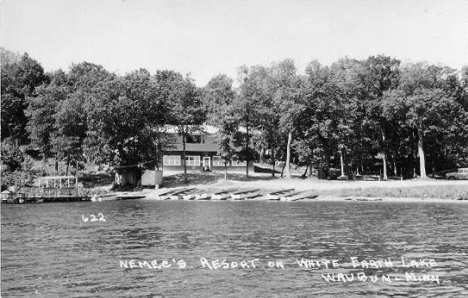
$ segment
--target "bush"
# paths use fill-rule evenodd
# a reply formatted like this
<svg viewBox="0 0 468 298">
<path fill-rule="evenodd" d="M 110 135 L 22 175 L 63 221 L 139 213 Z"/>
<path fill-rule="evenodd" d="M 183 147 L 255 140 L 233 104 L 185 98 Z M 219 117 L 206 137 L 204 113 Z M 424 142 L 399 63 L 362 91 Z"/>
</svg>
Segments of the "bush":
<svg viewBox="0 0 468 298">
<path fill-rule="evenodd" d="M 32 170 L 33 166 L 33 161 L 31 157 L 25 153 L 9 139 L 5 139 L 1 145 L 1 187 L 2 191 L 15 184 L 18 187 L 28 186 L 32 185 L 34 177 L 36 173 Z"/>
</svg>

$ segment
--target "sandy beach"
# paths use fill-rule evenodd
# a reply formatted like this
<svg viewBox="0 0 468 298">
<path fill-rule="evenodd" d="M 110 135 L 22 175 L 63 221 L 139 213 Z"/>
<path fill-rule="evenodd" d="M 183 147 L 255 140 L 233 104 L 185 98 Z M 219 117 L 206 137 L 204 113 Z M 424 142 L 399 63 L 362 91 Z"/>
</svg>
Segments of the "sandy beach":
<svg viewBox="0 0 468 298">
<path fill-rule="evenodd" d="M 263 193 L 292 188 L 298 191 L 315 190 L 319 195 L 316 200 L 339 201 L 347 200 L 356 201 L 395 201 L 468 202 L 468 180 L 462 180 L 455 181 L 436 179 L 423 179 L 376 181 L 356 181 L 320 180 L 312 178 L 303 179 L 294 177 L 290 179 L 273 177 L 262 174 L 254 174 L 248 178 L 244 176 L 229 176 L 227 180 L 223 179 L 222 175 L 213 174 L 209 175 L 189 174 L 189 184 L 183 184 L 181 175 L 177 175 L 166 177 L 164 184 L 160 189 L 146 189 L 142 191 L 148 199 L 157 199 L 158 195 L 171 189 L 188 187 L 211 192 L 234 188 L 239 189 L 258 189 Z"/>
</svg>

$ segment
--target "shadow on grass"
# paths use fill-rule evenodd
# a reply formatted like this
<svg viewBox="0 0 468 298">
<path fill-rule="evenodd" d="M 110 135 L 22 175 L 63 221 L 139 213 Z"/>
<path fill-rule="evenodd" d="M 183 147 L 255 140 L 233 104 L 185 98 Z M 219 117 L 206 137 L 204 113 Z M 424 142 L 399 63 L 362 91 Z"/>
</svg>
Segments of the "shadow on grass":
<svg viewBox="0 0 468 298">
<path fill-rule="evenodd" d="M 114 181 L 112 175 L 105 173 L 84 173 L 79 177 L 79 181 L 83 182 L 84 187 L 89 188 L 107 186 L 113 183 Z"/>
</svg>

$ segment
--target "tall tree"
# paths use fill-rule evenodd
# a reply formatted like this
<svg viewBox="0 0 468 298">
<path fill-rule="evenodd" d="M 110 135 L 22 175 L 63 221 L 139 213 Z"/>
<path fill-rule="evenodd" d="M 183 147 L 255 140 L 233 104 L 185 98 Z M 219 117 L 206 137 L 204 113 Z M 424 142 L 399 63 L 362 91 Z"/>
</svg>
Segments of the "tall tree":
<svg viewBox="0 0 468 298">
<path fill-rule="evenodd" d="M 184 77 L 178 73 L 171 71 L 158 71 L 156 75 L 156 80 L 162 96 L 169 99 L 168 104 L 169 104 L 170 114 L 168 117 L 168 123 L 176 126 L 179 134 L 181 135 L 182 139 L 183 150 L 182 155 L 184 171 L 184 183 L 188 183 L 186 156 L 186 146 L 187 136 L 194 131 L 199 130 L 199 126 L 206 120 L 206 114 L 202 102 L 202 98 L 200 92 L 196 87 L 192 78 L 188 76 Z"/>
<path fill-rule="evenodd" d="M 218 75 L 210 80 L 204 90 L 204 96 L 205 106 L 207 110 L 207 123 L 213 125 L 218 128 L 217 138 L 219 145 L 218 153 L 224 163 L 225 171 L 224 175 L 227 180 L 227 168 L 230 163 L 235 152 L 235 145 L 234 143 L 235 135 L 238 130 L 238 119 L 236 115 L 233 111 L 233 102 L 236 94 L 232 88 L 233 80 L 225 75 Z"/>
<path fill-rule="evenodd" d="M 307 77 L 307 86 L 301 109 L 301 134 L 305 137 L 311 138 L 314 142 L 306 141 L 314 146 L 309 149 L 309 152 L 313 152 L 315 156 L 310 158 L 318 163 L 320 170 L 319 177 L 331 177 L 330 171 L 332 158 L 336 152 L 343 150 L 344 141 L 340 132 L 343 128 L 344 111 L 343 108 L 343 99 L 337 86 L 333 80 L 333 73 L 329 67 L 324 67 L 314 60 L 306 69 Z"/>
<path fill-rule="evenodd" d="M 265 101 L 261 99 L 266 95 L 263 86 L 267 77 L 268 73 L 267 69 L 262 66 L 253 66 L 251 67 L 243 66 L 238 69 L 239 81 L 240 84 L 238 96 L 235 97 L 234 108 L 235 112 L 239 117 L 239 121 L 240 129 L 243 129 L 242 146 L 243 148 L 240 153 L 241 160 L 246 161 L 246 176 L 249 177 L 249 163 L 255 158 L 255 153 L 252 149 L 252 131 L 258 129 L 260 117 L 259 116 L 259 111 L 261 111 L 262 107 L 261 103 Z"/>
<path fill-rule="evenodd" d="M 464 115 L 463 107 L 457 102 L 453 88 L 446 85 L 450 83 L 454 71 L 446 68 L 429 65 L 422 63 L 410 64 L 403 69 L 401 76 L 400 89 L 390 94 L 394 99 L 400 103 L 401 109 L 405 112 L 406 122 L 416 132 L 417 140 L 417 147 L 419 159 L 419 170 L 421 179 L 427 177 L 426 164 L 426 150 L 425 139 L 431 138 L 435 144 L 438 138 L 442 138 L 446 143 L 446 147 L 450 142 L 450 138 L 454 133 L 458 131 L 458 126 L 462 123 L 458 120 Z"/>
<path fill-rule="evenodd" d="M 292 59 L 286 59 L 276 64 L 273 64 L 271 68 L 271 73 L 274 104 L 276 108 L 276 115 L 279 115 L 279 126 L 282 133 L 287 136 L 285 167 L 285 174 L 287 178 L 291 178 L 290 170 L 291 154 L 291 147 L 293 140 L 293 135 L 299 116 L 299 107 L 301 99 L 303 95 L 303 82 L 296 74 L 297 70 Z"/>
<path fill-rule="evenodd" d="M 367 84 L 368 108 L 367 112 L 371 120 L 375 122 L 376 128 L 380 134 L 382 163 L 383 165 L 383 178 L 384 180 L 388 179 L 387 168 L 388 132 L 391 128 L 387 120 L 383 117 L 382 108 L 382 101 L 385 90 L 386 91 L 396 88 L 399 80 L 399 69 L 400 61 L 396 59 L 386 56 L 381 55 L 377 56 L 372 56 L 367 59 L 365 63 L 365 67 Z"/>
<path fill-rule="evenodd" d="M 52 143 L 55 127 L 55 120 L 54 115 L 57 113 L 58 107 L 62 101 L 66 100 L 67 96 L 67 88 L 53 84 L 48 85 L 44 85 L 36 89 L 36 96 L 29 98 L 29 105 L 25 113 L 29 120 L 26 128 L 30 135 L 31 144 L 41 151 L 43 159 L 43 165 L 45 165 L 46 159 L 51 156 L 54 151 L 52 147 Z"/>
<path fill-rule="evenodd" d="M 87 125 L 85 109 L 86 103 L 86 95 L 80 92 L 76 92 L 69 95 L 68 98 L 58 103 L 57 107 L 57 111 L 54 117 L 54 132 L 52 135 L 52 143 L 53 151 L 57 154 L 60 159 L 66 159 L 66 166 L 65 175 L 69 174 L 69 168 L 71 164 L 75 165 L 76 170 L 80 169 L 79 162 L 84 161 L 83 152 L 83 146 L 86 135 L 88 129 Z"/>
<path fill-rule="evenodd" d="M 155 126 L 163 124 L 167 110 L 164 105 L 164 99 L 159 96 L 156 80 L 151 77 L 148 71 L 142 69 L 133 72 L 122 78 L 117 77 L 100 84 L 94 90 L 92 100 L 88 101 L 87 114 L 88 129 L 85 141 L 87 157 L 99 164 L 107 163 L 115 167 L 127 167 L 131 171 L 139 171 L 137 165 L 154 160 L 157 147 L 155 140 L 159 133 Z"/>
<path fill-rule="evenodd" d="M 2 57 L 5 61 L 2 59 L 1 74 L 1 127 L 2 139 L 9 137 L 13 138 L 14 142 L 18 144 L 26 141 L 26 132 L 27 118 L 25 111 L 28 105 L 27 97 L 32 96 L 36 88 L 44 83 L 48 83 L 48 77 L 46 76 L 42 67 L 37 61 L 31 58 L 25 52 L 18 60 L 18 56 L 2 49 Z"/>
</svg>

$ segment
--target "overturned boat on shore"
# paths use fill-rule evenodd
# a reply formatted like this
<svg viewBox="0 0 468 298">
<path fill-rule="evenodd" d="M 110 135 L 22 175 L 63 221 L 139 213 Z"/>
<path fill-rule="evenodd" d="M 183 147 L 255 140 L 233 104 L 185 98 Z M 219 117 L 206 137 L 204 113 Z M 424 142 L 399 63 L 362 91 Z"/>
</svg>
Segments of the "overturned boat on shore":
<svg viewBox="0 0 468 298">
<path fill-rule="evenodd" d="M 189 187 L 182 188 L 168 189 L 156 195 L 156 200 L 183 200 L 196 201 L 200 200 L 225 201 L 223 200 L 232 201 L 301 201 L 312 200 L 318 197 L 317 191 L 313 190 L 306 190 L 284 189 L 268 192 L 262 189 L 246 188 L 211 189 L 187 188 Z"/>
</svg>

